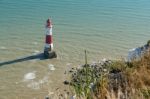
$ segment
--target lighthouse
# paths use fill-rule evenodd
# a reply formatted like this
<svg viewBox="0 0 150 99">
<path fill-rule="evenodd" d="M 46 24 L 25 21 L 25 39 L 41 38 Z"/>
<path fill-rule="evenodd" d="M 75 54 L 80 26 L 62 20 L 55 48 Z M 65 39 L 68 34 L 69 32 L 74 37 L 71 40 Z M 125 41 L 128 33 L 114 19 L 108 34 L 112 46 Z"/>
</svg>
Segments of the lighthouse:
<svg viewBox="0 0 150 99">
<path fill-rule="evenodd" d="M 46 27 L 46 35 L 45 33 L 46 37 L 45 35 L 45 41 L 44 54 L 45 58 L 56 58 L 57 56 L 53 48 L 53 43 L 52 30 L 52 21 L 49 19 L 47 19 L 45 29 Z"/>
</svg>

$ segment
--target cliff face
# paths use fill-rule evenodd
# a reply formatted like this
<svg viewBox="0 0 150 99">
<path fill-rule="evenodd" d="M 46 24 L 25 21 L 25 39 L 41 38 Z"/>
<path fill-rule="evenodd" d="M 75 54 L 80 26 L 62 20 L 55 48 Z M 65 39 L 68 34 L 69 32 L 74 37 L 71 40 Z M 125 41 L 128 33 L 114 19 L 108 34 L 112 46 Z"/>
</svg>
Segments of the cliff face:
<svg viewBox="0 0 150 99">
<path fill-rule="evenodd" d="M 145 45 L 137 48 L 132 48 L 134 49 L 129 50 L 127 58 L 127 61 L 131 62 L 131 61 L 136 59 L 137 60 L 141 58 L 139 57 L 141 57 L 145 54 L 143 53 L 147 53 L 147 52 L 150 48 L 149 43 Z"/>
</svg>

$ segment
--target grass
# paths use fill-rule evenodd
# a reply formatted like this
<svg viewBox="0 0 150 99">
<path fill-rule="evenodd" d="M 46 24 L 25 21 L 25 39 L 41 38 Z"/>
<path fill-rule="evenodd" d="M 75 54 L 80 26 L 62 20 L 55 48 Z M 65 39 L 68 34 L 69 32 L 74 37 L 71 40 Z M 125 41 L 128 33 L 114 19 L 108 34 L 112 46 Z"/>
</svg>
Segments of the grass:
<svg viewBox="0 0 150 99">
<path fill-rule="evenodd" d="M 145 53 L 143 55 L 139 60 L 134 59 L 130 62 L 125 62 L 124 60 L 114 61 L 108 62 L 110 61 L 104 62 L 104 63 L 100 65 L 100 63 L 95 64 L 91 65 L 87 63 L 87 54 L 85 50 L 85 65 L 84 65 L 80 68 L 76 68 L 73 72 L 71 78 L 70 85 L 74 90 L 75 94 L 77 95 L 77 99 L 150 99 L 150 51 L 148 51 Z"/>
</svg>

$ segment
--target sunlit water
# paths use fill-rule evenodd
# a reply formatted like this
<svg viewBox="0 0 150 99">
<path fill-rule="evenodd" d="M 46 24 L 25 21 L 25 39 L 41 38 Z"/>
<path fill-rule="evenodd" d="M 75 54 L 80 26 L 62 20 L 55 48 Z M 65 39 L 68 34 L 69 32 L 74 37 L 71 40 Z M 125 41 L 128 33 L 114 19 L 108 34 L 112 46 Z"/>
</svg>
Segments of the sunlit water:
<svg viewBox="0 0 150 99">
<path fill-rule="evenodd" d="M 103 58 L 115 59 L 126 56 L 129 49 L 140 46 L 146 43 L 147 40 L 150 39 L 150 1 L 148 0 L 81 0 L 41 0 L 43 1 L 35 0 L 0 0 L 0 64 L 8 61 L 10 62 L 0 66 L 0 98 L 3 99 L 21 99 L 27 99 L 31 98 L 40 99 L 58 87 L 61 86 L 62 82 L 65 77 L 63 74 L 66 69 L 71 68 L 71 66 L 77 66 L 84 63 L 84 50 L 88 50 L 88 61 L 90 62 L 97 61 Z M 57 53 L 58 57 L 57 59 L 46 60 L 42 60 L 38 57 L 34 59 L 27 58 L 27 57 L 36 55 L 43 52 L 45 33 L 44 27 L 46 19 L 51 17 L 53 24 L 53 28 L 54 48 Z M 20 61 L 16 61 L 16 59 L 25 59 Z"/>
</svg>

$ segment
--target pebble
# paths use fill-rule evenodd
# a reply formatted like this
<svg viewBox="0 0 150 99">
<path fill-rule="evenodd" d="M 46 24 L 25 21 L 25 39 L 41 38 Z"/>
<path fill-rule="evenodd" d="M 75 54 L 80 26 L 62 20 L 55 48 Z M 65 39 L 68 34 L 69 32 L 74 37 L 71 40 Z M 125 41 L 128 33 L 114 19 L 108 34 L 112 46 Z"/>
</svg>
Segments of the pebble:
<svg viewBox="0 0 150 99">
<path fill-rule="evenodd" d="M 66 85 L 70 84 L 69 83 L 69 81 L 65 80 L 64 83 Z"/>
</svg>

